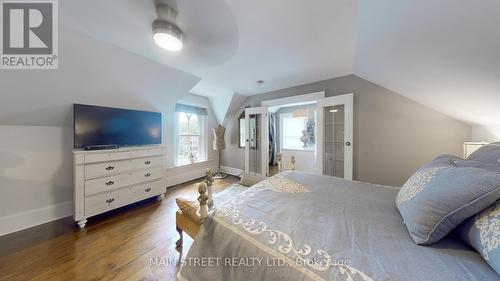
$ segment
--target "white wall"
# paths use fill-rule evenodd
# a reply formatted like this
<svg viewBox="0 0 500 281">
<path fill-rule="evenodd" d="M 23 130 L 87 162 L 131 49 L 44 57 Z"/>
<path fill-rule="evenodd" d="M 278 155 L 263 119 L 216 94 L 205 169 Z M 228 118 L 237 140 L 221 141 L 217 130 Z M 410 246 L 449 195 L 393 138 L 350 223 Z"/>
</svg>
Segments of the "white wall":
<svg viewBox="0 0 500 281">
<path fill-rule="evenodd" d="M 72 138 L 73 130 L 69 127 L 53 126 L 0 126 L 0 235 L 8 233 L 71 215 L 73 211 L 72 206 Z"/>
<path fill-rule="evenodd" d="M 187 165 L 167 168 L 166 174 L 167 182 L 167 187 L 171 187 L 177 185 L 196 179 L 202 178 L 205 174 L 205 169 L 208 168 L 214 171 L 217 169 L 217 160 L 209 160 Z"/>
<path fill-rule="evenodd" d="M 472 127 L 472 136 L 471 141 L 475 141 L 497 142 L 500 141 L 500 126 L 482 126 L 476 125 Z"/>
</svg>

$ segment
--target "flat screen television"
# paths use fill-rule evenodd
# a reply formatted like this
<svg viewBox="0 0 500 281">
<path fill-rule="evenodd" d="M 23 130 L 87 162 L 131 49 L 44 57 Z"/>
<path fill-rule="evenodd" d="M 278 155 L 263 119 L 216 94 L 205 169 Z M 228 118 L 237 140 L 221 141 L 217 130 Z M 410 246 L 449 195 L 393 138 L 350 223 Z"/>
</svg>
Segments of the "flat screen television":
<svg viewBox="0 0 500 281">
<path fill-rule="evenodd" d="M 88 148 L 102 146 L 112 146 L 117 147 L 161 144 L 162 134 L 162 120 L 161 113 L 115 108 L 78 104 L 74 104 L 73 108 L 74 118 L 74 148 Z"/>
</svg>

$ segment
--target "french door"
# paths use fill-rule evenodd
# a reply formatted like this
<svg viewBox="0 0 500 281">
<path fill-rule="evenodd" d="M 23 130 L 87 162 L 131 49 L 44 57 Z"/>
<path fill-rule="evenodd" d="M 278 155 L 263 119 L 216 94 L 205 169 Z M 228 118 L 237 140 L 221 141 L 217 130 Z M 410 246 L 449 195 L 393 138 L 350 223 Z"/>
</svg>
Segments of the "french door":
<svg viewBox="0 0 500 281">
<path fill-rule="evenodd" d="M 267 177 L 269 173 L 269 155 L 268 108 L 266 107 L 256 107 L 254 108 L 249 108 L 245 109 L 245 173 L 251 175 L 257 175 Z"/>
<path fill-rule="evenodd" d="M 316 151 L 317 173 L 321 175 L 326 175 L 344 178 L 349 180 L 353 180 L 353 94 L 343 95 L 318 99 L 317 108 L 317 132 Z"/>
</svg>

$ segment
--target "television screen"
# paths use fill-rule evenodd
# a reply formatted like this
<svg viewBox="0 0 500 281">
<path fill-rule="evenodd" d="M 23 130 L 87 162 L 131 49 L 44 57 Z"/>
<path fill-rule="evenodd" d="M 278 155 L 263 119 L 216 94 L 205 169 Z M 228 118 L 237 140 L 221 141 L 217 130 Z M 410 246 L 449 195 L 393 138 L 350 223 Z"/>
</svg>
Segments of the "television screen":
<svg viewBox="0 0 500 281">
<path fill-rule="evenodd" d="M 78 104 L 74 104 L 73 108 L 74 112 L 74 148 L 80 148 L 101 145 L 114 145 L 123 146 L 146 145 L 161 144 L 162 134 L 162 128 L 161 113 L 95 106 Z"/>
</svg>

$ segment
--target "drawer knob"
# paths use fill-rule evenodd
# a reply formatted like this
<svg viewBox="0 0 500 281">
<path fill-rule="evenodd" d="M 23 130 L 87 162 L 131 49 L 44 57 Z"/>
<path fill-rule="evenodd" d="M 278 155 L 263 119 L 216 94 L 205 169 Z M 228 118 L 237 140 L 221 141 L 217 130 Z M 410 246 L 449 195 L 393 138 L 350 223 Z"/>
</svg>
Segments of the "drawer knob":
<svg viewBox="0 0 500 281">
<path fill-rule="evenodd" d="M 107 171 L 110 171 L 114 169 L 116 167 L 112 166 L 109 166 L 105 168 Z"/>
<path fill-rule="evenodd" d="M 110 186 L 116 183 L 113 181 L 109 181 L 105 183 L 107 186 Z"/>
<path fill-rule="evenodd" d="M 107 199 L 106 202 L 107 204 L 108 202 L 108 204 L 113 202 L 114 201 L 116 200 L 113 198 L 109 198 L 111 199 Z"/>
<path fill-rule="evenodd" d="M 143 176 L 148 177 L 149 177 L 153 174 L 150 173 L 148 173 Z"/>
<path fill-rule="evenodd" d="M 145 192 L 150 192 L 151 190 L 151 188 L 147 188 L 146 187 Z"/>
<path fill-rule="evenodd" d="M 144 164 L 146 165 L 150 165 L 151 163 L 151 161 L 147 160 L 149 161 L 145 161 Z"/>
</svg>

